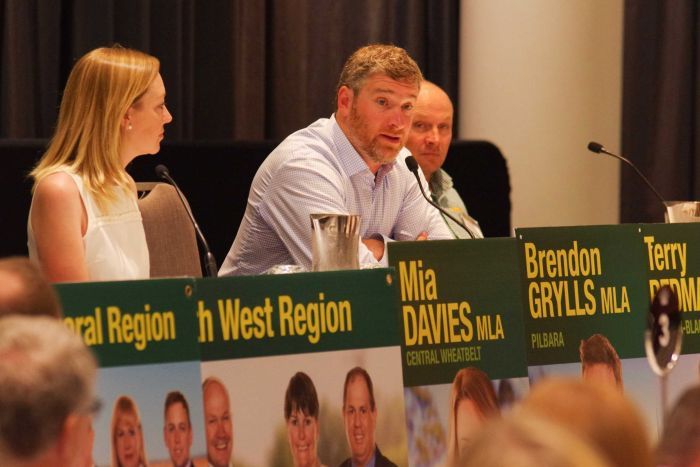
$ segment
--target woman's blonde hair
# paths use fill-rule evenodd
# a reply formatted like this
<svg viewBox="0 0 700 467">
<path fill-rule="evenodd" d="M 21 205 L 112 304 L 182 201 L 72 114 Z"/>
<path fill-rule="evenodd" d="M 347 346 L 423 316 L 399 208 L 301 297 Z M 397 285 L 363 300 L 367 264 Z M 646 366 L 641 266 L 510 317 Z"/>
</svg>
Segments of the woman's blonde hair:
<svg viewBox="0 0 700 467">
<path fill-rule="evenodd" d="M 158 59 L 143 52 L 116 46 L 95 49 L 80 58 L 71 71 L 63 94 L 56 128 L 47 150 L 30 175 L 34 180 L 34 189 L 45 176 L 55 172 L 58 167 L 65 166 L 81 177 L 85 187 L 101 208 L 116 198 L 118 191 L 131 189 L 131 180 L 123 167 L 119 156 L 121 143 L 121 123 L 128 109 L 140 99 L 158 74 L 160 65 Z"/>
<path fill-rule="evenodd" d="M 140 440 L 139 459 L 139 465 L 148 467 L 148 459 L 146 455 L 146 450 L 143 435 L 143 431 L 139 412 L 135 402 L 130 397 L 122 395 L 118 397 L 114 405 L 111 423 L 111 449 L 112 467 L 118 467 L 121 465 L 118 458 L 117 449 L 117 429 L 120 419 L 125 415 L 129 415 L 135 418 L 138 429 L 138 436 Z"/>
</svg>

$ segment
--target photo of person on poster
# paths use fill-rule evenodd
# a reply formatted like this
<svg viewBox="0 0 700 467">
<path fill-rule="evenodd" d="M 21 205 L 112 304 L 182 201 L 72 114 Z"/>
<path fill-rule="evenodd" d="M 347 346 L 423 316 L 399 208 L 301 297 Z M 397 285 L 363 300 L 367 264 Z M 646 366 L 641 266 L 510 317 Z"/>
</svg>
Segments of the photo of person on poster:
<svg viewBox="0 0 700 467">
<path fill-rule="evenodd" d="M 203 381 L 202 387 L 205 423 L 207 455 L 209 465 L 213 467 L 230 467 L 233 451 L 233 417 L 230 407 L 230 398 L 227 390 L 223 383 L 216 377 L 209 377 Z"/>
<path fill-rule="evenodd" d="M 236 467 L 290 467 L 304 464 L 337 467 L 352 455 L 347 433 L 343 407 L 344 397 L 344 383 L 349 369 L 360 366 L 371 376 L 374 404 L 379 413 L 367 437 L 358 428 L 358 436 L 373 438 L 368 444 L 372 453 L 377 444 L 383 455 L 399 466 L 409 466 L 404 397 L 404 390 L 400 363 L 400 346 L 300 353 L 252 358 L 224 359 L 208 361 L 202 364 L 201 381 L 210 377 L 217 377 L 228 390 L 231 408 L 235 416 L 235 451 L 233 462 Z M 295 415 L 295 407 L 299 425 L 306 424 L 307 430 L 301 433 L 301 425 L 294 433 L 291 415 Z M 369 396 L 365 388 L 366 398 L 364 413 L 371 414 Z M 199 433 L 195 430 L 195 445 Z M 359 379 L 365 389 L 364 378 Z M 295 452 L 295 443 L 300 449 Z M 197 457 L 193 456 L 197 466 Z"/>
<path fill-rule="evenodd" d="M 164 441 L 168 451 L 173 467 L 194 467 L 190 454 L 193 438 L 189 407 L 186 399 L 180 391 L 171 391 L 166 396 L 164 407 L 164 422 L 163 431 Z"/>
<path fill-rule="evenodd" d="M 148 464 L 140 416 L 138 408 L 134 400 L 128 396 L 123 395 L 118 397 L 114 405 L 111 426 L 112 462 L 112 467 L 147 467 Z"/>
<path fill-rule="evenodd" d="M 318 458 L 317 448 L 320 435 L 319 412 L 319 403 L 317 393 L 314 385 L 308 374 L 298 371 L 290 380 L 286 390 L 284 404 L 284 413 L 287 429 L 287 436 L 294 466 L 299 467 L 325 467 Z"/>
<path fill-rule="evenodd" d="M 375 442 L 375 433 L 378 413 L 375 401 L 372 381 L 367 371 L 360 367 L 355 367 L 346 374 L 343 395 L 343 415 L 347 440 L 352 456 L 341 463 L 340 467 L 370 466 L 381 467 L 396 467 L 395 463 L 383 456 Z"/>
<path fill-rule="evenodd" d="M 449 411 L 447 450 L 447 467 L 460 466 L 464 460 L 464 453 L 470 445 L 475 435 L 488 419 L 500 416 L 500 410 L 495 390 L 491 381 L 486 373 L 475 367 L 469 367 L 459 370 L 456 374 L 451 387 Z"/>
<path fill-rule="evenodd" d="M 621 365 L 621 361 L 615 349 L 610 342 L 607 337 L 601 334 L 593 334 L 587 339 L 581 340 L 579 351 L 581 363 L 582 377 L 585 380 L 590 380 L 598 383 L 611 385 L 621 390 L 623 389 L 623 385 Z"/>
</svg>

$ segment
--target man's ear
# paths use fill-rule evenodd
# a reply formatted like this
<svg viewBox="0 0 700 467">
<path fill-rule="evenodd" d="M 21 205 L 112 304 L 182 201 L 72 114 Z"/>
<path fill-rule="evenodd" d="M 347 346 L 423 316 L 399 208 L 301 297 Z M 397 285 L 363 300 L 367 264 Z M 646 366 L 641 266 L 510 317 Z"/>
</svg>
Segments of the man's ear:
<svg viewBox="0 0 700 467">
<path fill-rule="evenodd" d="M 52 449 L 55 449 L 58 458 L 67 463 L 69 459 L 75 458 L 78 453 L 82 453 L 81 444 L 85 442 L 84 437 L 84 433 L 81 433 L 82 421 L 82 416 L 75 414 L 69 414 L 63 422 L 62 428 L 55 445 Z"/>
<path fill-rule="evenodd" d="M 343 117 L 347 117 L 351 109 L 354 97 L 354 93 L 352 89 L 344 85 L 339 88 L 337 98 L 337 113 Z"/>
</svg>

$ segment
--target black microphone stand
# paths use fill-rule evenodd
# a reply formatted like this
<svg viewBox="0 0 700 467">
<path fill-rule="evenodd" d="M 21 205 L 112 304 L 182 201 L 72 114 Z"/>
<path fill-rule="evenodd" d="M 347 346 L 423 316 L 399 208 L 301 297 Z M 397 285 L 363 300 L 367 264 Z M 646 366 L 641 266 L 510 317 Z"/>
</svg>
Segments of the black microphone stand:
<svg viewBox="0 0 700 467">
<path fill-rule="evenodd" d="M 407 166 L 416 178 L 418 185 L 423 196 L 428 202 L 430 204 L 457 224 L 465 230 L 471 239 L 475 239 L 475 236 L 466 225 L 436 203 L 427 196 L 422 185 L 418 172 L 418 166 L 417 162 L 413 156 L 408 156 L 405 160 Z"/>
<path fill-rule="evenodd" d="M 158 164 L 155 169 L 156 175 L 173 186 L 181 202 L 185 208 L 194 227 L 198 238 L 205 252 L 204 262 L 206 275 L 208 277 L 217 277 L 218 271 L 216 261 L 203 234 L 196 221 L 181 191 L 176 183 L 169 173 L 167 167 L 162 164 Z"/>
<path fill-rule="evenodd" d="M 596 142 L 590 141 L 587 147 L 589 151 L 600 154 L 601 153 L 614 157 L 630 166 L 646 184 L 652 191 L 661 202 L 666 209 L 667 203 L 665 200 L 651 183 L 635 165 L 631 161 L 624 157 L 609 151 L 601 144 Z"/>
</svg>

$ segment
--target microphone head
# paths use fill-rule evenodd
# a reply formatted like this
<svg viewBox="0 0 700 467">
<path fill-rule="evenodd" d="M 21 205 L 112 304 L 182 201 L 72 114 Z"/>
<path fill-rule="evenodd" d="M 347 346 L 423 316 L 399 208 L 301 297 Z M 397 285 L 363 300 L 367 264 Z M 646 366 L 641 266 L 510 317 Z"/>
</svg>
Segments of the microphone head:
<svg viewBox="0 0 700 467">
<path fill-rule="evenodd" d="M 418 168 L 418 164 L 414 157 L 415 156 L 408 156 L 405 160 L 405 162 L 409 170 L 415 174 L 416 173 L 417 173 Z"/>
<path fill-rule="evenodd" d="M 155 168 L 155 172 L 158 178 L 163 179 L 167 179 L 169 176 L 169 172 L 168 168 L 164 165 L 162 164 L 158 164 Z"/>
<path fill-rule="evenodd" d="M 600 153 L 604 151 L 604 147 L 602 144 L 595 142 L 591 141 L 590 143 L 589 141 L 587 148 L 592 152 L 596 153 Z"/>
</svg>

